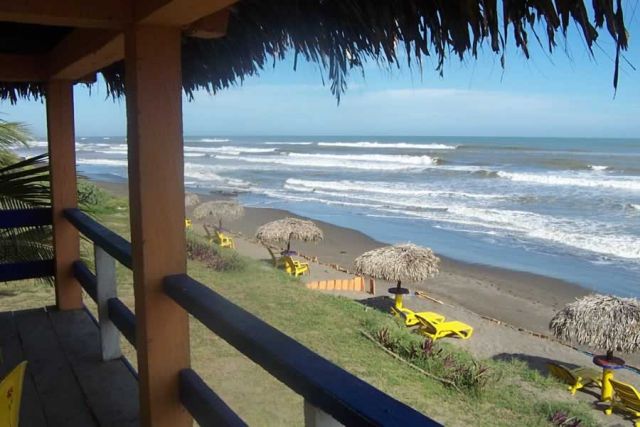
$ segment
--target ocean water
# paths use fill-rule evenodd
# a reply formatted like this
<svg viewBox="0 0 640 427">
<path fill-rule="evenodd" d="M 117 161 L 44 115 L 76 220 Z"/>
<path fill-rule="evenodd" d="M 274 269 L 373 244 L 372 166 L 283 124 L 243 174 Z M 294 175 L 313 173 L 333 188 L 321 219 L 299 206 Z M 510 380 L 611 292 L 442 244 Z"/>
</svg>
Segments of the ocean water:
<svg viewBox="0 0 640 427">
<path fill-rule="evenodd" d="M 185 180 L 188 188 L 201 192 L 218 191 L 238 194 L 241 201 L 247 205 L 283 208 L 305 216 L 360 230 L 377 239 L 390 243 L 410 241 L 433 248 L 438 253 L 461 260 L 532 272 L 567 280 L 594 290 L 628 296 L 640 296 L 640 140 L 605 139 L 398 137 L 185 137 Z M 78 171 L 92 178 L 117 181 L 126 178 L 126 142 L 123 138 L 94 137 L 77 139 Z M 21 154 L 34 154 L 43 150 L 44 142 L 36 142 L 31 150 L 22 150 Z"/>
</svg>

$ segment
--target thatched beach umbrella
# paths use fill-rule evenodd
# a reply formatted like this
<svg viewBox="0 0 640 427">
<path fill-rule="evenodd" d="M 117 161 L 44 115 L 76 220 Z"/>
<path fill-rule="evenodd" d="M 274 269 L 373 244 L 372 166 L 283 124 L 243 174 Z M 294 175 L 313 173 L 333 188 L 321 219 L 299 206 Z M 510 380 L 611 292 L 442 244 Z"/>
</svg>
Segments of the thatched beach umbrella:
<svg viewBox="0 0 640 427">
<path fill-rule="evenodd" d="M 198 195 L 194 193 L 185 193 L 185 206 L 186 208 L 195 206 L 199 204 L 200 203 L 200 199 Z"/>
<path fill-rule="evenodd" d="M 193 216 L 197 219 L 203 219 L 207 217 L 210 217 L 217 221 L 220 229 L 222 230 L 222 221 L 224 220 L 229 221 L 240 218 L 244 215 L 244 207 L 234 201 L 219 200 L 202 203 L 193 210 Z"/>
<path fill-rule="evenodd" d="M 550 323 L 550 328 L 555 336 L 561 339 L 578 343 L 606 351 L 606 356 L 594 356 L 593 363 L 603 368 L 601 395 L 601 401 L 608 401 L 612 399 L 613 391 L 610 381 L 613 377 L 614 371 L 624 366 L 626 361 L 613 356 L 614 351 L 620 351 L 630 353 L 640 350 L 640 300 L 633 298 L 622 298 L 609 295 L 592 294 L 581 298 L 567 305 L 553 317 Z M 612 407 L 608 407 L 605 412 L 610 413 Z"/>
<path fill-rule="evenodd" d="M 402 282 L 419 282 L 435 275 L 439 272 L 438 267 L 441 260 L 429 249 L 409 243 L 379 248 L 366 252 L 355 259 L 354 266 L 357 273 L 384 280 L 397 282 L 397 290 L 400 291 Z"/>
<path fill-rule="evenodd" d="M 607 358 L 611 360 L 614 351 L 620 351 L 630 353 L 640 350 L 640 300 L 633 298 L 624 298 L 607 295 L 592 294 L 581 298 L 567 305 L 553 317 L 550 323 L 550 328 L 555 336 L 561 339 L 607 351 Z"/>
<path fill-rule="evenodd" d="M 314 222 L 290 217 L 273 221 L 259 227 L 256 234 L 256 238 L 261 242 L 274 243 L 287 243 L 287 252 L 290 252 L 291 239 L 308 242 L 309 241 L 318 241 L 323 239 L 323 232 Z"/>
</svg>

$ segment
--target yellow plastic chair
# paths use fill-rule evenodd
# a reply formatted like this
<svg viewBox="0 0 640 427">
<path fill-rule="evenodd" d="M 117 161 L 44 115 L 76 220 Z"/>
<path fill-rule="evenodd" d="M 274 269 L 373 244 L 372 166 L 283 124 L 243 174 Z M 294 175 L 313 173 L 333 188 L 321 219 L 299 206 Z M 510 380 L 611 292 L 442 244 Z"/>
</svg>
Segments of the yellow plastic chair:
<svg viewBox="0 0 640 427">
<path fill-rule="evenodd" d="M 234 240 L 230 237 L 226 236 L 224 233 L 217 229 L 213 232 L 215 232 L 215 236 L 217 240 L 217 242 L 216 242 L 220 247 L 224 248 L 228 248 L 235 249 L 235 244 Z"/>
<path fill-rule="evenodd" d="M 586 386 L 595 385 L 601 387 L 602 385 L 601 380 L 602 374 L 598 370 L 583 367 L 572 369 L 554 362 L 547 363 L 547 368 L 552 375 L 568 385 L 568 389 L 572 395 L 575 395 L 576 391 Z"/>
<path fill-rule="evenodd" d="M 185 220 L 185 229 L 190 230 L 192 229 L 192 220 L 187 218 Z"/>
<path fill-rule="evenodd" d="M 631 414 L 635 418 L 634 423 L 635 427 L 640 427 L 640 395 L 635 387 L 629 384 L 612 379 L 609 379 L 614 392 L 610 407 L 605 410 L 606 415 L 610 415 L 615 408 Z"/>
<path fill-rule="evenodd" d="M 445 321 L 445 316 L 438 314 L 438 313 L 426 311 L 422 312 L 415 312 L 412 310 L 403 306 L 403 298 L 402 294 L 396 294 L 394 304 L 390 309 L 392 314 L 398 317 L 403 318 L 406 326 L 410 327 L 418 325 L 421 321 L 415 316 L 419 315 L 424 318 L 429 319 L 433 323 L 441 323 Z"/>
<path fill-rule="evenodd" d="M 429 318 L 421 316 L 419 313 L 415 313 L 415 317 L 420 323 L 420 327 L 419 332 L 435 341 L 438 339 L 450 336 L 457 337 L 461 339 L 469 339 L 473 333 L 473 328 L 469 325 L 459 321 L 449 321 L 437 323 L 430 320 Z"/>
<path fill-rule="evenodd" d="M 0 426 L 14 427 L 18 427 L 23 385 L 24 378 L 27 362 L 23 361 L 14 368 L 0 383 Z"/>
<path fill-rule="evenodd" d="M 295 260 L 290 256 L 283 256 L 282 259 L 284 264 L 284 268 L 286 272 L 296 277 L 300 276 L 306 273 L 310 274 L 309 264 L 301 262 Z"/>
</svg>

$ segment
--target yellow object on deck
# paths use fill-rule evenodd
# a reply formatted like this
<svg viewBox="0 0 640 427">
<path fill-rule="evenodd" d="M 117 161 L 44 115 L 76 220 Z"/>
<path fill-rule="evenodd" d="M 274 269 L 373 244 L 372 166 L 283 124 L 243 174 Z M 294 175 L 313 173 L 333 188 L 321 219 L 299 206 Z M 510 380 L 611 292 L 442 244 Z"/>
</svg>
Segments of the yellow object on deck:
<svg viewBox="0 0 640 427">
<path fill-rule="evenodd" d="M 609 416 L 611 414 L 613 409 L 619 409 L 630 414 L 634 417 L 638 417 L 634 421 L 635 427 L 640 427 L 640 395 L 634 386 L 611 379 L 609 381 L 613 389 L 613 396 L 611 402 L 610 400 L 611 406 L 604 412 Z"/>
<path fill-rule="evenodd" d="M 235 244 L 234 240 L 230 237 L 226 236 L 224 233 L 217 229 L 215 231 L 215 236 L 216 242 L 220 247 L 224 248 L 228 248 L 235 249 Z"/>
<path fill-rule="evenodd" d="M 549 372 L 555 377 L 565 382 L 568 386 L 568 388 L 572 395 L 576 393 L 576 391 L 586 386 L 593 385 L 602 386 L 601 375 L 597 370 L 588 368 L 580 368 L 570 369 L 562 365 L 550 361 L 547 365 Z"/>
<path fill-rule="evenodd" d="M 461 339 L 469 339 L 473 333 L 473 328 L 469 325 L 459 321 L 433 322 L 428 318 L 422 316 L 416 312 L 415 316 L 420 323 L 420 333 L 434 340 L 450 336 L 457 337 Z"/>
<path fill-rule="evenodd" d="M 300 262 L 295 260 L 290 256 L 286 255 L 281 258 L 286 272 L 296 277 L 304 274 L 305 273 L 310 273 L 309 263 Z"/>
<path fill-rule="evenodd" d="M 438 313 L 426 311 L 422 312 L 415 312 L 403 306 L 403 298 L 402 294 L 396 294 L 394 304 L 391 308 L 391 313 L 399 317 L 403 318 L 406 326 L 411 327 L 420 324 L 420 320 L 415 316 L 419 315 L 424 318 L 429 319 L 433 323 L 441 323 L 445 321 L 445 316 L 438 314 Z"/>
<path fill-rule="evenodd" d="M 14 427 L 18 427 L 23 384 L 27 362 L 23 361 L 14 368 L 0 383 L 0 426 Z"/>
<path fill-rule="evenodd" d="M 192 220 L 187 218 L 185 220 L 185 228 L 188 230 L 192 229 Z"/>
</svg>

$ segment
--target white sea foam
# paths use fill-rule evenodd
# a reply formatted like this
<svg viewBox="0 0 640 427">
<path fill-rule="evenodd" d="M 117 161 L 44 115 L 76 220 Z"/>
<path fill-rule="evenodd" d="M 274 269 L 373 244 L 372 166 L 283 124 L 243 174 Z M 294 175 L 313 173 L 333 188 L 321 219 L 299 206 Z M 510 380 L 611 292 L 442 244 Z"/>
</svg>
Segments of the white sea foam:
<svg viewBox="0 0 640 427">
<path fill-rule="evenodd" d="M 420 217 L 431 220 L 474 226 L 496 230 L 504 234 L 520 238 L 524 237 L 534 239 L 547 241 L 581 250 L 603 255 L 636 260 L 640 260 L 640 236 L 616 232 L 603 223 L 585 220 L 561 218 L 521 211 L 477 208 L 459 205 L 452 206 L 444 213 L 395 210 L 390 209 L 386 211 L 413 217 Z"/>
<path fill-rule="evenodd" d="M 628 206 L 632 209 L 640 211 L 640 204 L 634 204 L 630 203 Z"/>
<path fill-rule="evenodd" d="M 609 169 L 609 167 L 605 165 L 589 165 L 589 167 L 591 170 L 598 171 L 604 171 Z"/>
<path fill-rule="evenodd" d="M 185 163 L 185 177 L 187 178 L 194 179 L 202 183 L 212 184 L 219 188 L 224 187 L 229 189 L 242 190 L 246 190 L 250 187 L 250 183 L 240 179 L 224 177 L 216 173 L 216 169 L 210 166 L 190 163 Z"/>
<path fill-rule="evenodd" d="M 104 159 L 78 159 L 77 162 L 79 164 L 89 165 L 112 166 L 127 166 L 127 160 Z"/>
<path fill-rule="evenodd" d="M 216 159 L 225 160 L 233 160 L 243 162 L 261 164 L 280 165 L 292 167 L 317 168 L 334 168 L 337 170 L 345 169 L 398 171 L 409 170 L 420 170 L 433 164 L 433 159 L 427 156 L 420 156 L 423 158 L 418 158 L 410 159 L 411 156 L 383 156 L 387 158 L 368 156 L 345 156 L 289 153 L 287 155 L 275 156 L 262 156 L 258 157 L 242 156 L 216 155 Z M 399 159 L 402 157 L 407 157 L 404 159 Z"/>
<path fill-rule="evenodd" d="M 456 146 L 436 143 L 430 143 L 426 144 L 401 142 L 393 143 L 387 143 L 364 141 L 358 142 L 319 142 L 318 146 L 337 147 L 362 148 L 389 148 L 404 149 L 427 150 L 453 150 L 457 148 Z"/>
<path fill-rule="evenodd" d="M 185 152 L 196 152 L 217 153 L 233 155 L 239 155 L 242 153 L 266 153 L 275 152 L 278 148 L 256 148 L 252 147 L 232 146 L 211 147 L 193 146 L 185 146 L 184 149 Z"/>
<path fill-rule="evenodd" d="M 31 147 L 46 147 L 48 146 L 48 142 L 46 141 L 29 141 L 28 144 Z"/>
<path fill-rule="evenodd" d="M 437 164 L 437 159 L 426 155 L 420 156 L 398 155 L 363 154 L 321 154 L 299 153 L 288 153 L 287 155 L 294 158 L 313 159 L 327 159 L 334 160 L 361 161 L 387 163 L 411 165 L 428 166 Z"/>
<path fill-rule="evenodd" d="M 312 142 L 303 141 L 297 142 L 293 142 L 275 141 L 268 141 L 263 143 L 266 145 L 311 145 L 314 143 Z"/>
<path fill-rule="evenodd" d="M 128 151 L 126 150 L 96 150 L 92 152 L 107 154 L 126 155 L 128 154 Z M 85 151 L 93 151 L 91 150 L 82 150 Z"/>
<path fill-rule="evenodd" d="M 184 157 L 204 157 L 208 155 L 206 153 L 190 152 L 185 152 L 184 155 Z"/>
<path fill-rule="evenodd" d="M 496 173 L 499 177 L 509 179 L 516 182 L 520 182 L 547 185 L 569 186 L 599 188 L 606 188 L 637 191 L 640 191 L 640 177 L 611 177 L 579 176 L 542 174 L 526 173 L 515 173 L 500 171 Z"/>
<path fill-rule="evenodd" d="M 204 142 L 229 142 L 232 140 L 225 138 L 202 138 L 197 141 Z"/>
<path fill-rule="evenodd" d="M 313 192 L 319 189 L 342 192 L 345 195 L 350 196 L 357 192 L 368 194 L 401 195 L 406 196 L 417 197 L 421 196 L 434 197 L 468 198 L 473 199 L 499 199 L 507 197 L 499 194 L 483 194 L 458 191 L 438 190 L 429 189 L 407 183 L 397 183 L 343 180 L 339 181 L 331 181 L 305 180 L 293 178 L 288 178 L 285 183 L 291 190 Z"/>
</svg>

